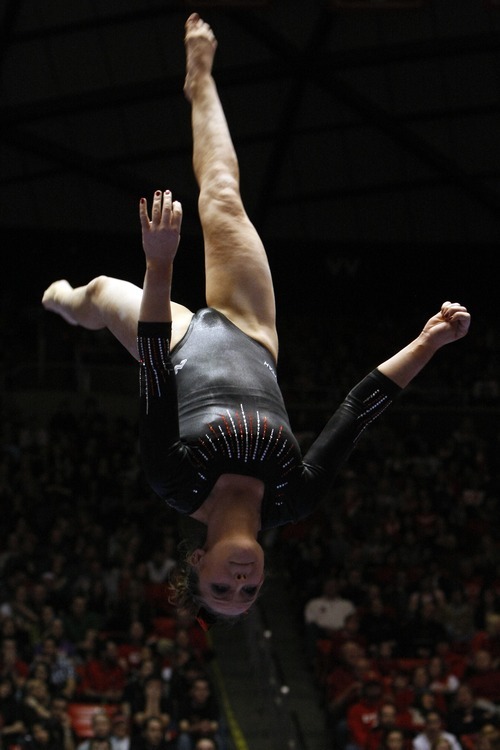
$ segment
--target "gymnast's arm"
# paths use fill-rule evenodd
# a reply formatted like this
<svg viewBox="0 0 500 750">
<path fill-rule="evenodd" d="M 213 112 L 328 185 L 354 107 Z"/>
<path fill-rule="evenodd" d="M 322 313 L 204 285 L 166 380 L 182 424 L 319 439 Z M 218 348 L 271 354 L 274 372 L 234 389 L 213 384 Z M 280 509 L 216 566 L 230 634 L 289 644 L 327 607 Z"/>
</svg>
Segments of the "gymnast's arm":
<svg viewBox="0 0 500 750">
<path fill-rule="evenodd" d="M 419 335 L 400 351 L 382 363 L 356 386 L 351 391 L 332 417 L 304 457 L 303 482 L 316 494 L 326 489 L 350 454 L 362 433 L 392 402 L 399 392 L 407 386 L 428 363 L 439 349 L 446 344 L 459 340 L 467 334 L 470 324 L 470 315 L 465 307 L 457 303 L 445 302 L 438 313 L 429 319 Z"/>
<path fill-rule="evenodd" d="M 141 199 L 139 209 L 146 266 L 138 327 L 138 344 L 140 364 L 140 445 L 142 461 L 148 481 L 155 491 L 162 496 L 168 495 L 165 478 L 172 475 L 172 467 L 182 454 L 182 446 L 179 440 L 178 404 L 174 369 L 170 357 L 170 343 L 172 323 L 172 313 L 170 296 L 173 272 L 173 262 L 179 245 L 182 210 L 180 203 L 172 200 L 171 191 L 155 192 L 150 219 L 148 215 L 146 199 Z"/>
</svg>

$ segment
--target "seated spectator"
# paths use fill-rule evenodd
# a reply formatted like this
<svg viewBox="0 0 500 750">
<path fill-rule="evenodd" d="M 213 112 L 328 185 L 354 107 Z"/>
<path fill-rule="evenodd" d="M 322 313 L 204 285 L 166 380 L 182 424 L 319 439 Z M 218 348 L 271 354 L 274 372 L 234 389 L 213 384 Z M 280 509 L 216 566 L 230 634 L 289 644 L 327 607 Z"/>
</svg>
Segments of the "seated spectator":
<svg viewBox="0 0 500 750">
<path fill-rule="evenodd" d="M 441 715 L 438 711 L 432 710 L 427 713 L 423 731 L 417 734 L 414 738 L 412 744 L 413 750 L 430 750 L 438 739 L 445 738 L 450 744 L 449 750 L 462 750 L 461 746 L 456 736 L 448 732 L 443 730 L 443 723 Z"/>
<path fill-rule="evenodd" d="M 409 750 L 410 742 L 406 733 L 401 729 L 393 728 L 387 730 L 385 734 L 381 738 L 379 745 L 377 746 L 377 750 Z"/>
<path fill-rule="evenodd" d="M 395 618 L 390 611 L 385 607 L 381 597 L 378 596 L 371 598 L 360 619 L 360 633 L 370 645 L 370 650 L 374 650 L 384 643 L 396 644 L 397 640 L 397 623 Z"/>
<path fill-rule="evenodd" d="M 367 741 L 365 745 L 365 750 L 378 750 L 387 739 L 390 732 L 395 729 L 401 732 L 401 745 L 405 745 L 408 736 L 412 728 L 411 721 L 411 716 L 408 712 L 398 713 L 395 704 L 390 700 L 384 699 L 380 705 L 376 722 L 370 728 Z M 398 740 L 394 739 L 395 744 L 398 744 Z"/>
<path fill-rule="evenodd" d="M 12 682 L 15 687 L 16 691 L 21 692 L 29 675 L 29 665 L 19 654 L 17 643 L 15 638 L 11 637 L 4 637 L 1 643 L 0 660 L 0 676 L 8 677 Z"/>
<path fill-rule="evenodd" d="M 146 720 L 141 736 L 132 739 L 130 750 L 171 750 L 172 746 L 168 739 L 165 738 L 165 731 L 163 727 L 162 722 L 159 718 L 154 717 L 150 717 Z"/>
<path fill-rule="evenodd" d="M 188 696 L 179 706 L 176 719 L 179 734 L 176 745 L 177 750 L 193 750 L 196 741 L 203 737 L 209 737 L 217 739 L 220 725 L 220 710 L 208 678 L 196 678 L 193 683 Z"/>
<path fill-rule="evenodd" d="M 379 715 L 383 700 L 383 687 L 381 681 L 374 676 L 370 675 L 364 679 L 360 697 L 349 708 L 347 712 L 347 724 L 349 736 L 347 746 L 352 750 L 365 750 L 368 746 L 372 731 L 378 723 Z"/>
<path fill-rule="evenodd" d="M 468 684 L 463 684 L 458 687 L 451 704 L 446 723 L 448 730 L 459 738 L 465 735 L 472 736 L 477 734 L 485 724 L 492 720 L 493 711 L 489 710 L 485 707 L 477 704 L 474 692 Z"/>
<path fill-rule="evenodd" d="M 120 664 L 128 675 L 132 671 L 137 670 L 143 658 L 145 649 L 149 646 L 150 642 L 144 625 L 140 620 L 133 620 L 128 627 L 128 631 L 123 640 L 117 647 Z"/>
<path fill-rule="evenodd" d="M 460 682 L 456 675 L 450 672 L 446 663 L 440 656 L 435 655 L 430 658 L 427 666 L 429 677 L 429 688 L 435 693 L 440 693 L 446 699 L 447 703 L 452 699 L 460 684 Z"/>
<path fill-rule="evenodd" d="M 127 717 L 122 714 L 116 714 L 112 719 L 112 729 L 110 738 L 111 740 L 112 750 L 130 750 L 131 744 L 131 737 L 129 729 L 129 723 Z"/>
<path fill-rule="evenodd" d="M 69 750 L 71 746 L 63 746 L 60 742 L 49 722 L 37 719 L 33 724 L 30 731 L 20 743 L 20 747 L 23 750 Z"/>
<path fill-rule="evenodd" d="M 47 636 L 43 638 L 39 652 L 35 658 L 33 664 L 42 663 L 46 665 L 48 669 L 49 686 L 52 691 L 64 695 L 69 699 L 73 698 L 76 687 L 76 673 L 73 661 L 63 654 L 58 652 L 56 639 L 52 636 Z"/>
<path fill-rule="evenodd" d="M 153 717 L 159 718 L 165 731 L 170 724 L 172 719 L 170 702 L 164 694 L 162 679 L 158 676 L 152 675 L 145 681 L 142 693 L 138 698 L 133 709 L 132 718 L 133 734 L 140 734 L 145 724 L 146 719 Z"/>
<path fill-rule="evenodd" d="M 64 750 L 72 750 L 76 747 L 77 741 L 76 733 L 73 730 L 70 716 L 68 710 L 68 699 L 61 695 L 56 695 L 51 697 L 50 708 L 51 717 L 49 721 L 55 737 Z"/>
<path fill-rule="evenodd" d="M 100 650 L 97 656 L 91 659 L 83 665 L 79 695 L 86 699 L 112 703 L 117 703 L 122 699 L 126 684 L 126 674 L 119 662 L 117 645 L 115 641 L 108 639 L 100 646 Z"/>
<path fill-rule="evenodd" d="M 155 660 L 151 657 L 147 657 L 142 660 L 137 671 L 130 673 L 127 678 L 121 701 L 123 711 L 129 718 L 138 710 L 144 694 L 144 686 L 149 678 L 159 674 Z"/>
<path fill-rule="evenodd" d="M 423 599 L 414 616 L 408 621 L 403 629 L 399 640 L 399 644 L 402 655 L 408 657 L 429 659 L 435 652 L 437 643 L 447 638 L 447 632 L 444 626 L 439 619 L 439 615 L 436 603 L 429 599 Z"/>
<path fill-rule="evenodd" d="M 343 627 L 347 615 L 355 613 L 356 609 L 353 603 L 340 595 L 339 581 L 331 576 L 323 583 L 321 595 L 308 600 L 304 609 L 304 618 L 307 656 L 313 665 L 316 654 L 316 643 L 319 638 L 326 638 Z"/>
<path fill-rule="evenodd" d="M 420 732 L 425 725 L 429 712 L 433 711 L 437 711 L 441 716 L 445 716 L 447 712 L 447 705 L 442 695 L 434 693 L 430 689 L 426 689 L 416 695 L 414 701 L 408 708 L 408 710 L 411 716 L 412 728 L 414 732 Z"/>
<path fill-rule="evenodd" d="M 97 710 L 92 716 L 92 736 L 78 744 L 77 750 L 93 750 L 99 742 L 103 744 L 108 743 L 111 749 L 111 743 L 112 723 L 109 714 L 104 710 Z"/>
<path fill-rule="evenodd" d="M 77 648 L 85 641 L 88 630 L 98 631 L 102 623 L 102 619 L 97 613 L 90 610 L 88 604 L 88 600 L 83 594 L 76 594 L 72 599 L 69 606 L 69 610 L 63 616 L 64 630 L 69 641 Z"/>
<path fill-rule="evenodd" d="M 477 701 L 481 699 L 496 704 L 500 703 L 500 672 L 497 667 L 490 652 L 484 649 L 480 649 L 472 655 L 471 661 L 465 671 L 463 678 L 463 682 L 468 685 L 474 691 Z"/>
<path fill-rule="evenodd" d="M 339 662 L 326 677 L 326 696 L 329 718 L 333 726 L 346 717 L 349 706 L 357 700 L 361 693 L 363 673 L 368 670 L 368 663 L 363 649 L 356 642 L 347 642 L 341 647 Z"/>
<path fill-rule="evenodd" d="M 213 738 L 204 737 L 197 740 L 194 747 L 194 750 L 218 750 L 218 745 Z"/>
<path fill-rule="evenodd" d="M 0 676 L 0 747 L 14 745 L 24 734 L 27 728 L 23 720 L 23 715 L 21 706 L 15 694 L 14 684 L 10 678 L 5 676 Z"/>
<path fill-rule="evenodd" d="M 473 747 L 476 750 L 500 750 L 500 729 L 498 725 L 494 720 L 484 725 L 476 736 L 476 741 Z"/>
<path fill-rule="evenodd" d="M 40 721 L 44 722 L 50 720 L 51 716 L 50 695 L 47 684 L 39 679 L 32 678 L 27 681 L 22 706 L 22 712 L 23 720 L 29 732 L 36 721 Z"/>
</svg>

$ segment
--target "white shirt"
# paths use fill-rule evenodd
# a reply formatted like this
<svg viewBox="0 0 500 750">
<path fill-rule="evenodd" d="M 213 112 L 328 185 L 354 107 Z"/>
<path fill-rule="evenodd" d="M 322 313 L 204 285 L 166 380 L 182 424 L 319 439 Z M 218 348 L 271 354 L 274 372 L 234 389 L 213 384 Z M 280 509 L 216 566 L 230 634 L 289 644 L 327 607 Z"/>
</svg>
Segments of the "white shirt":
<svg viewBox="0 0 500 750">
<path fill-rule="evenodd" d="M 344 626 L 346 616 L 354 613 L 357 610 L 351 601 L 339 597 L 334 599 L 330 599 L 323 597 L 318 597 L 309 601 L 306 605 L 304 614 L 306 623 L 314 623 L 320 627 L 325 629 L 338 630 Z"/>
<path fill-rule="evenodd" d="M 414 750 L 430 750 L 431 746 L 431 742 L 427 736 L 423 731 L 417 735 L 414 739 L 412 745 Z M 462 750 L 462 747 L 458 741 L 457 737 L 450 733 L 444 731 L 440 731 L 440 736 L 446 739 L 450 744 L 451 750 Z"/>
</svg>

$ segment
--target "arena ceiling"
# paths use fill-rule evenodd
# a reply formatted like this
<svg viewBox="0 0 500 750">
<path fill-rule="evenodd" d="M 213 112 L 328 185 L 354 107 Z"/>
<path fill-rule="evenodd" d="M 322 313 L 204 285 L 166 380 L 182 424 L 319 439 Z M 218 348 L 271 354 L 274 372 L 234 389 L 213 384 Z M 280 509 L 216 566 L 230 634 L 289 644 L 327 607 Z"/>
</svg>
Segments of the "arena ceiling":
<svg viewBox="0 0 500 750">
<path fill-rule="evenodd" d="M 192 173 L 189 107 L 182 94 L 184 71 L 183 24 L 194 9 L 210 22 L 219 40 L 214 71 L 240 161 L 243 195 L 249 214 L 274 253 L 286 259 L 286 247 L 307 261 L 327 252 L 330 273 L 334 271 L 338 247 L 432 247 L 428 260 L 445 269 L 451 259 L 434 254 L 436 246 L 461 247 L 467 255 L 498 242 L 500 223 L 500 3 L 496 0 L 266 0 L 239 3 L 144 0 L 2 0 L 0 226 L 16 262 L 20 257 L 41 285 L 49 280 L 57 263 L 61 274 L 106 272 L 118 275 L 126 262 L 120 236 L 138 239 L 137 198 L 169 186 L 184 205 L 184 237 L 199 237 L 196 203 L 197 191 Z"/>
</svg>

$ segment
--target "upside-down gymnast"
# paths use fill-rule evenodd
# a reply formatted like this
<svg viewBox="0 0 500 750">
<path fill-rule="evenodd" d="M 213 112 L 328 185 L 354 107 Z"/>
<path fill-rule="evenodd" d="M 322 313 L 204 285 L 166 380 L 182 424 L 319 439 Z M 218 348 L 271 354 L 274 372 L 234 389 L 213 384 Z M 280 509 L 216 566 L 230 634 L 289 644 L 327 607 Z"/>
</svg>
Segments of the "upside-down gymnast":
<svg viewBox="0 0 500 750">
<path fill-rule="evenodd" d="M 239 188 L 239 166 L 211 70 L 217 43 L 210 26 L 193 13 L 185 24 L 186 74 L 184 92 L 191 105 L 194 171 L 199 188 L 199 211 L 204 241 L 206 284 L 206 306 L 195 313 L 170 299 L 174 260 L 179 242 L 183 209 L 168 190 L 154 194 L 150 215 L 145 198 L 140 200 L 139 211 L 146 265 L 143 290 L 126 281 L 101 276 L 76 289 L 65 280 L 54 281 L 44 293 L 42 304 L 71 323 L 91 329 L 108 328 L 139 362 L 141 389 L 140 443 L 143 466 L 150 485 L 169 506 L 206 526 L 206 541 L 187 552 L 175 580 L 178 606 L 190 608 L 205 628 L 218 618 L 237 618 L 253 604 L 264 581 L 264 553 L 258 541 L 260 531 L 299 520 L 313 512 L 367 425 L 374 421 L 444 345 L 464 337 L 469 329 L 470 315 L 460 303 L 445 302 L 412 342 L 379 366 L 352 389 L 303 458 L 292 431 L 276 376 L 278 350 L 273 283 L 265 249 L 243 206 Z"/>
</svg>

